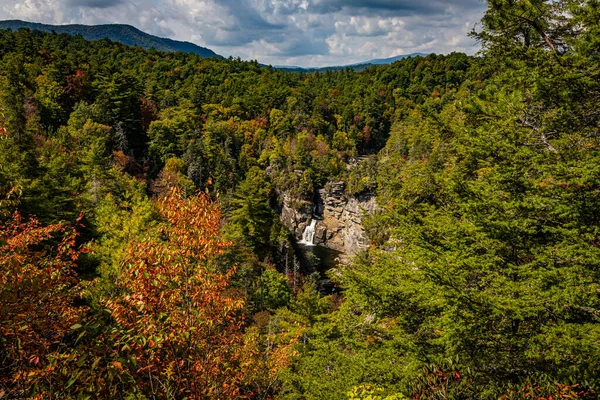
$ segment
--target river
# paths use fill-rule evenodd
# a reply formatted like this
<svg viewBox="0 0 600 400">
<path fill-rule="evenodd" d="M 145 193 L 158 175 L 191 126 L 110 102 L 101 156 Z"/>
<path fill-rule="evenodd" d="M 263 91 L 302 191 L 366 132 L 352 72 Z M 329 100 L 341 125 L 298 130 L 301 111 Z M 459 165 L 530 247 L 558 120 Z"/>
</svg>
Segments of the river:
<svg viewBox="0 0 600 400">
<path fill-rule="evenodd" d="M 302 264 L 303 269 L 302 273 L 309 275 L 314 272 L 318 272 L 319 276 L 318 286 L 321 293 L 325 295 L 336 293 L 340 291 L 331 281 L 327 275 L 327 271 L 338 266 L 338 262 L 336 260 L 342 253 L 338 251 L 316 245 L 310 245 L 298 244 L 298 247 L 303 254 L 305 260 Z"/>
</svg>

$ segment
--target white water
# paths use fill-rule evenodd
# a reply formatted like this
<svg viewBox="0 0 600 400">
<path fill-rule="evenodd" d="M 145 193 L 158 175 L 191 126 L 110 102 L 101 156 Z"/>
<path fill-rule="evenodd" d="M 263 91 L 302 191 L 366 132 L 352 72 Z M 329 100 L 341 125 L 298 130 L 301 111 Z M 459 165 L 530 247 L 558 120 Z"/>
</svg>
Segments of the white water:
<svg viewBox="0 0 600 400">
<path fill-rule="evenodd" d="M 303 237 L 301 241 L 298 243 L 309 246 L 314 246 L 314 241 L 313 243 L 315 232 L 315 228 L 317 221 L 316 219 L 313 219 L 310 224 L 311 225 L 308 225 L 303 233 Z"/>
</svg>

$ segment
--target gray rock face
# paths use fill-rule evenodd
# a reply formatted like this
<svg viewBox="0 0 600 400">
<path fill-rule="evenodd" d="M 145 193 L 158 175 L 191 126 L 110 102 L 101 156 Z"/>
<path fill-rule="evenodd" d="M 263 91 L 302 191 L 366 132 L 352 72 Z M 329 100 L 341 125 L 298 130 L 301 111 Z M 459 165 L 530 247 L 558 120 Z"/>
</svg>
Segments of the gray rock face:
<svg viewBox="0 0 600 400">
<path fill-rule="evenodd" d="M 283 202 L 281 210 L 281 220 L 285 226 L 293 232 L 294 232 L 297 238 L 301 238 L 306 226 L 310 223 L 313 213 L 313 203 L 306 201 L 301 201 L 293 199 L 285 193 L 282 197 Z"/>
<path fill-rule="evenodd" d="M 315 229 L 314 243 L 342 252 L 347 256 L 351 256 L 369 247 L 369 240 L 364 230 L 363 221 L 364 215 L 376 211 L 376 197 L 371 195 L 353 196 L 349 197 L 344 194 L 344 182 L 334 182 L 319 191 L 314 204 L 307 202 L 294 202 L 289 197 L 283 196 L 283 203 L 281 215 L 282 222 L 295 233 L 297 238 L 300 239 L 306 227 L 314 217 L 318 219 Z"/>
</svg>

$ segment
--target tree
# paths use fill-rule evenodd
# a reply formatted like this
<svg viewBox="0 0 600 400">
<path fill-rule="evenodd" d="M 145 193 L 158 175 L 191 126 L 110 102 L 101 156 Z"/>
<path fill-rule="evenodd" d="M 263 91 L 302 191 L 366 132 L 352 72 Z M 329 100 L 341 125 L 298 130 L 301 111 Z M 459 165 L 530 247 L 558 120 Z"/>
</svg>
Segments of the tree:
<svg viewBox="0 0 600 400">
<path fill-rule="evenodd" d="M 597 396 L 600 370 L 588 362 L 598 357 L 600 330 L 597 268 L 600 249 L 595 238 L 600 222 L 593 211 L 598 205 L 598 126 L 597 100 L 599 95 L 598 64 L 578 34 L 564 18 L 593 15 L 593 7 L 563 15 L 566 6 L 577 9 L 577 2 L 491 2 L 482 37 L 486 50 L 478 73 L 494 74 L 484 82 L 470 82 L 444 99 L 427 99 L 410 112 L 402 110 L 376 166 L 381 213 L 372 217 L 376 247 L 334 276 L 344 290 L 346 301 L 331 317 L 335 323 L 318 323 L 289 382 L 293 393 L 308 397 L 316 392 L 329 393 L 334 389 L 319 387 L 316 377 L 328 372 L 330 380 L 347 391 L 360 384 L 372 384 L 384 389 L 384 395 L 398 392 L 417 398 L 560 398 Z M 598 22 L 590 20 L 580 29 L 593 44 Z M 541 23 L 538 29 L 519 16 Z"/>
<path fill-rule="evenodd" d="M 57 80 L 59 77 L 59 71 L 50 69 L 45 71 L 36 78 L 36 83 L 37 89 L 34 96 L 40 107 L 40 111 L 41 117 L 49 127 L 55 129 L 65 122 L 65 111 L 62 106 L 64 100 L 65 92 L 62 86 Z"/>
<path fill-rule="evenodd" d="M 3 89 L 0 92 L 0 110 L 4 127 L 16 141 L 17 143 L 22 145 L 25 141 L 25 133 L 27 118 L 24 105 L 25 101 L 26 82 L 23 58 L 16 54 L 11 54 L 2 60 L 3 68 L 3 72 L 0 76 L 0 87 Z"/>
<path fill-rule="evenodd" d="M 232 201 L 232 209 L 230 217 L 230 222 L 238 227 L 241 231 L 244 238 L 248 241 L 248 245 L 252 248 L 259 254 L 264 256 L 269 253 L 272 226 L 275 222 L 275 217 L 270 203 L 273 192 L 269 179 L 266 173 L 257 167 L 252 167 L 248 172 L 244 181 L 240 184 Z"/>
<path fill-rule="evenodd" d="M 153 193 L 160 196 L 168 193 L 173 188 L 177 188 L 183 191 L 185 194 L 194 192 L 194 183 L 184 175 L 185 167 L 185 162 L 179 158 L 173 157 L 166 161 L 164 168 L 162 169 L 157 178 L 153 183 L 151 189 Z"/>
<path fill-rule="evenodd" d="M 562 16 L 557 12 L 566 1 L 553 2 L 545 0 L 490 0 L 488 4 L 488 8 L 482 20 L 484 29 L 480 36 L 487 44 L 500 43 L 503 48 L 513 48 L 518 45 L 525 48 L 545 46 L 555 52 L 564 51 L 564 43 L 560 34 L 560 22 L 567 16 Z"/>
<path fill-rule="evenodd" d="M 129 244 L 122 263 L 123 270 L 117 280 L 119 293 L 116 297 L 103 299 L 103 305 L 110 310 L 116 324 L 115 331 L 124 358 L 130 360 L 125 366 L 136 381 L 137 390 L 150 396 L 181 397 L 237 398 L 242 395 L 245 370 L 248 360 L 244 359 L 244 343 L 240 313 L 244 306 L 244 299 L 228 289 L 230 279 L 236 268 L 214 265 L 213 260 L 228 244 L 219 238 L 221 215 L 218 207 L 202 194 L 184 199 L 181 190 L 173 189 L 157 201 L 158 212 L 164 220 L 155 234 Z"/>
<path fill-rule="evenodd" d="M 262 308 L 273 311 L 279 308 L 285 307 L 289 305 L 291 298 L 290 289 L 287 282 L 287 278 L 283 275 L 279 273 L 274 269 L 266 268 L 262 274 L 259 281 L 259 286 L 256 292 L 257 301 L 261 303 Z"/>
<path fill-rule="evenodd" d="M 62 224 L 43 226 L 34 218 L 27 220 L 15 212 L 10 222 L 0 226 L 0 355 L 0 394 L 18 398 L 40 395 L 52 395 L 53 385 L 60 387 L 65 383 L 52 376 L 57 364 L 69 357 L 77 331 L 85 319 L 86 307 L 76 305 L 82 289 L 77 280 L 76 262 L 80 254 L 75 245 L 76 231 Z"/>
<path fill-rule="evenodd" d="M 150 145 L 150 152 L 163 163 L 170 158 L 183 155 L 192 139 L 197 139 L 199 135 L 197 131 L 198 127 L 198 117 L 195 112 L 191 103 L 186 102 L 176 107 L 167 108 L 161 112 L 158 120 L 152 121 L 149 125 L 148 136 L 151 140 Z"/>
</svg>

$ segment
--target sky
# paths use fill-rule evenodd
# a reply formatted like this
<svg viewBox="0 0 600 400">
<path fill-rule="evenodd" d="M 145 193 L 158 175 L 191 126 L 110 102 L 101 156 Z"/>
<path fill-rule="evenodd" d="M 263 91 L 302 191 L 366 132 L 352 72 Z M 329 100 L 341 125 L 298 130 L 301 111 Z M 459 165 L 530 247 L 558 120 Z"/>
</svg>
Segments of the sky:
<svg viewBox="0 0 600 400">
<path fill-rule="evenodd" d="M 0 19 L 16 19 L 51 24 L 98 24 L 119 23 L 128 24 L 153 35 L 191 42 L 211 49 L 221 55 L 238 57 L 273 65 L 295 65 L 307 67 L 350 64 L 376 58 L 384 58 L 417 52 L 446 54 L 455 51 L 473 54 L 478 50 L 476 43 L 467 35 L 480 20 L 485 9 L 485 3 L 480 0 L 0 0 Z"/>
</svg>

